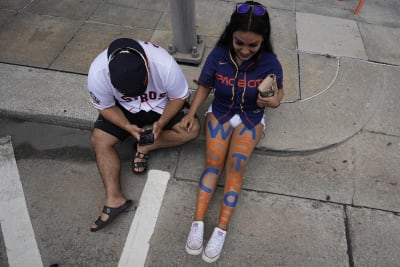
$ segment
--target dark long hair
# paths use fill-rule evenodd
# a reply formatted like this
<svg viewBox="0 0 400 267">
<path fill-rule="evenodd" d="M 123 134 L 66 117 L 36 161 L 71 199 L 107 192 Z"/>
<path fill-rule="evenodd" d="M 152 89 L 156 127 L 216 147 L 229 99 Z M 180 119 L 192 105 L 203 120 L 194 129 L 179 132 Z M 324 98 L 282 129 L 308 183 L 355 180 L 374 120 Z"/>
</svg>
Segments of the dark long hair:
<svg viewBox="0 0 400 267">
<path fill-rule="evenodd" d="M 266 9 L 265 15 L 259 16 L 252 13 L 252 8 L 246 13 L 240 14 L 238 13 L 236 7 L 235 10 L 232 14 L 230 20 L 228 24 L 225 28 L 216 45 L 217 46 L 222 46 L 226 47 L 231 51 L 233 51 L 233 33 L 236 31 L 251 32 L 259 34 L 263 37 L 263 41 L 262 45 L 260 49 L 266 52 L 273 53 L 273 49 L 270 36 L 271 36 L 271 28 L 269 15 Z M 246 1 L 245 3 L 252 5 L 261 5 L 260 3 L 253 1 Z"/>
</svg>

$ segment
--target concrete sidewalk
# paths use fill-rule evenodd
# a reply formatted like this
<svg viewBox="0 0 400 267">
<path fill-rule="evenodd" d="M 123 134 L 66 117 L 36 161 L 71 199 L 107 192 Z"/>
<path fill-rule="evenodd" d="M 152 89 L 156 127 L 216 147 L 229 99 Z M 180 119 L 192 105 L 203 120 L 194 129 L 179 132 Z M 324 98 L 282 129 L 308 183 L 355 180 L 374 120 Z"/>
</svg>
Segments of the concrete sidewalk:
<svg viewBox="0 0 400 267">
<path fill-rule="evenodd" d="M 352 14 L 356 1 L 331 1 L 310 6 L 306 1 L 264 1 L 270 10 L 275 48 L 283 66 L 284 72 L 285 96 L 282 108 L 269 111 L 267 133 L 268 138 L 260 143 L 259 147 L 263 149 L 298 151 L 320 149 L 346 140 L 366 126 L 367 122 L 381 119 L 373 117 L 377 110 L 382 110 L 389 104 L 395 88 L 400 62 L 400 53 L 398 49 L 399 31 L 399 4 L 393 0 L 385 2 L 384 6 L 378 1 L 369 1 L 357 16 Z M 165 48 L 172 42 L 169 6 L 160 1 L 94 1 L 68 1 L 56 4 L 45 1 L 3 1 L 0 5 L 2 15 L 0 37 L 0 65 L 3 84 L 1 92 L 1 113 L 30 117 L 35 116 L 51 121 L 62 121 L 69 126 L 91 125 L 96 113 L 87 101 L 86 76 L 91 60 L 115 38 L 125 36 L 154 42 Z M 196 17 L 198 32 L 205 40 L 207 49 L 205 55 L 210 51 L 228 19 L 233 6 L 231 1 L 196 1 Z M 197 79 L 201 66 L 182 66 L 193 91 L 197 88 L 192 79 Z M 394 106 L 393 112 L 384 117 L 390 124 L 397 125 L 399 121 L 395 119 L 399 107 Z M 395 129 L 376 129 L 386 134 L 399 134 L 400 126 Z M 380 16 L 389 10 L 392 16 Z"/>
<path fill-rule="evenodd" d="M 274 49 L 283 65 L 285 94 L 284 102 L 277 110 L 267 110 L 266 137 L 260 142 L 247 170 L 243 193 L 233 219 L 226 251 L 218 264 L 222 266 L 260 265 L 277 266 L 398 266 L 400 258 L 396 250 L 400 245 L 399 229 L 400 193 L 400 137 L 400 93 L 398 86 L 400 79 L 400 2 L 396 0 L 367 0 L 357 16 L 352 14 L 359 1 L 289 0 L 261 1 L 270 11 Z M 97 114 L 89 102 L 86 90 L 86 76 L 91 60 L 115 38 L 125 36 L 153 42 L 167 48 L 172 39 L 169 1 L 111 0 L 64 1 L 28 0 L 2 0 L 0 6 L 0 116 L 90 130 Z M 183 247 L 187 230 L 176 233 L 176 229 L 188 229 L 195 201 L 195 186 L 201 172 L 203 155 L 203 136 L 194 142 L 183 147 L 171 161 L 163 162 L 172 166 L 172 176 L 151 244 L 147 262 L 148 266 L 174 266 L 176 261 L 166 262 L 165 255 L 175 255 L 181 267 L 200 263 L 184 254 Z M 234 6 L 234 1 L 196 0 L 196 29 L 206 42 L 206 56 L 212 48 L 224 27 Z M 195 82 L 201 70 L 201 66 L 181 65 L 192 91 L 196 90 Z M 153 156 L 150 162 L 151 167 L 163 169 L 157 161 L 162 154 Z M 24 169 L 26 161 L 17 159 L 18 164 Z M 212 210 L 215 219 L 218 207 L 216 203 Z M 171 216 L 181 214 L 179 223 Z"/>
</svg>

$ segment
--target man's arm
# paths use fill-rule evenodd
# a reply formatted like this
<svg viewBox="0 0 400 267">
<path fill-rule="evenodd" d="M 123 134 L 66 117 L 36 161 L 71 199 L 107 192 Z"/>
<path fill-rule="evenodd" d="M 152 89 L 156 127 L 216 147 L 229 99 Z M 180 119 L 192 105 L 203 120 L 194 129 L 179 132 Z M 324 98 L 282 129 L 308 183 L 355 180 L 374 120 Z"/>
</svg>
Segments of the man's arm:
<svg viewBox="0 0 400 267">
<path fill-rule="evenodd" d="M 175 99 L 171 100 L 170 98 L 167 103 L 164 110 L 162 115 L 161 115 L 160 119 L 153 124 L 153 132 L 155 136 L 156 139 L 162 130 L 168 123 L 181 109 L 184 105 L 185 101 L 184 99 Z"/>
<path fill-rule="evenodd" d="M 115 106 L 101 110 L 98 110 L 101 115 L 107 120 L 119 127 L 127 131 L 134 137 L 138 140 L 140 139 L 140 133 L 142 129 L 133 124 L 131 124 L 125 116 L 121 109 L 116 106 Z"/>
</svg>

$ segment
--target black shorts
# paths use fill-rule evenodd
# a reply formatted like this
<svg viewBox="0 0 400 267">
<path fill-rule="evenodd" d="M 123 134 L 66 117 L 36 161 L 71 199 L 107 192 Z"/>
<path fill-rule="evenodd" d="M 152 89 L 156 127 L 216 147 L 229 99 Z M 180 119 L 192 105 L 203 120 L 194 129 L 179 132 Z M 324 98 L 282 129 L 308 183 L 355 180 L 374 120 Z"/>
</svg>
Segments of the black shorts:
<svg viewBox="0 0 400 267">
<path fill-rule="evenodd" d="M 161 114 L 153 111 L 145 112 L 147 111 L 141 111 L 137 113 L 131 113 L 125 109 L 117 102 L 116 106 L 120 108 L 123 112 L 127 119 L 133 124 L 141 128 L 146 125 L 151 125 L 161 117 Z M 110 122 L 106 120 L 103 116 L 99 115 L 97 119 L 94 124 L 94 127 L 110 134 L 122 141 L 131 135 L 130 133 Z M 190 107 L 189 103 L 185 102 L 185 104 L 182 108 L 168 123 L 162 130 L 169 130 L 184 117 Z"/>
</svg>

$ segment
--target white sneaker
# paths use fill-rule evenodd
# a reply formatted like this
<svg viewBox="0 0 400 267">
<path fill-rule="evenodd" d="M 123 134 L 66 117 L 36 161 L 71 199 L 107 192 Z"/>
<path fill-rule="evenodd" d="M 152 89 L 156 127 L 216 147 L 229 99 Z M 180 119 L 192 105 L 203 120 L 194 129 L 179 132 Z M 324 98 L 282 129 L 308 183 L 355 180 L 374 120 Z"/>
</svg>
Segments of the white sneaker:
<svg viewBox="0 0 400 267">
<path fill-rule="evenodd" d="M 192 223 L 185 248 L 187 253 L 191 255 L 199 255 L 202 251 L 203 247 L 203 243 L 204 225 L 203 221 L 194 221 Z"/>
<path fill-rule="evenodd" d="M 211 237 L 207 245 L 202 254 L 202 258 L 205 262 L 210 263 L 212 263 L 216 261 L 220 256 L 224 243 L 226 235 L 226 231 L 223 230 L 217 227 L 216 226 Z"/>
</svg>

